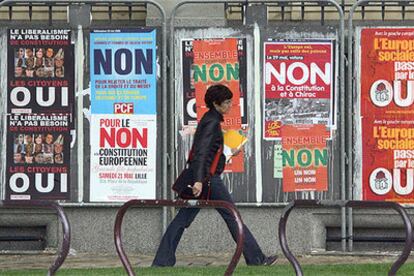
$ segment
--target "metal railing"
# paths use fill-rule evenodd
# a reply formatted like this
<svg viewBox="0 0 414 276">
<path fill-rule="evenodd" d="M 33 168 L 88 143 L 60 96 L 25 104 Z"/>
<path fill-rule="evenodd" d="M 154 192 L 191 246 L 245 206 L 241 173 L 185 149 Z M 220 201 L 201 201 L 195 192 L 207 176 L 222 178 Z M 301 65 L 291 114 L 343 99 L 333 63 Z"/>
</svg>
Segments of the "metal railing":
<svg viewBox="0 0 414 276">
<path fill-rule="evenodd" d="M 129 207 L 163 207 L 168 206 L 172 207 L 195 208 L 223 208 L 229 210 L 238 225 L 237 229 L 238 233 L 237 238 L 237 244 L 235 252 L 226 270 L 224 275 L 232 275 L 233 272 L 239 260 L 242 253 L 244 240 L 243 223 L 239 213 L 233 205 L 225 201 L 217 201 L 211 200 L 207 201 L 203 200 L 178 200 L 174 201 L 170 200 L 131 200 L 127 202 L 118 210 L 114 228 L 114 237 L 117 253 L 128 275 L 136 275 L 131 266 L 131 265 L 123 248 L 121 232 L 123 219 L 125 214 Z"/>
<path fill-rule="evenodd" d="M 296 275 L 302 276 L 303 274 L 300 264 L 289 249 L 286 236 L 286 225 L 291 211 L 296 207 L 338 207 L 345 208 L 343 207 L 356 208 L 390 208 L 396 210 L 401 216 L 405 225 L 406 235 L 404 248 L 400 256 L 393 264 L 388 273 L 388 275 L 396 275 L 396 273 L 405 262 L 410 254 L 413 242 L 413 235 L 411 222 L 404 208 L 399 204 L 394 202 L 372 201 L 328 201 L 306 200 L 295 200 L 285 207 L 282 213 L 279 223 L 279 241 L 284 254 L 294 268 Z"/>
<path fill-rule="evenodd" d="M 58 254 L 53 264 L 49 267 L 47 275 L 54 275 L 61 266 L 65 260 L 69 252 L 70 248 L 70 242 L 71 238 L 70 225 L 62 207 L 56 203 L 52 202 L 44 201 L 39 201 L 35 200 L 31 201 L 20 201 L 0 200 L 0 208 L 46 208 L 55 210 L 62 225 L 63 235 L 62 243 L 59 250 Z"/>
</svg>

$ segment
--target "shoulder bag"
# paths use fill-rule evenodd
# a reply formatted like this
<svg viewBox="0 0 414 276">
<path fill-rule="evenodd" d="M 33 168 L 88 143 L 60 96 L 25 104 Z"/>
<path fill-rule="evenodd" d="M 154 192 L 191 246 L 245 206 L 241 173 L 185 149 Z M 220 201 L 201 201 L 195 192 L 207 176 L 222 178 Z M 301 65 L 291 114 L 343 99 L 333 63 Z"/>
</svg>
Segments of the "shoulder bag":
<svg viewBox="0 0 414 276">
<path fill-rule="evenodd" d="M 220 157 L 223 151 L 222 145 L 220 146 L 214 158 L 210 167 L 209 175 L 202 182 L 203 184 L 202 191 L 199 197 L 194 196 L 191 188 L 195 183 L 193 174 L 193 170 L 190 168 L 189 164 L 192 158 L 193 147 L 190 151 L 189 156 L 184 169 L 177 178 L 172 187 L 172 189 L 177 193 L 180 198 L 185 199 L 200 199 L 207 200 L 210 196 L 210 180 L 211 176 L 215 173 Z"/>
</svg>

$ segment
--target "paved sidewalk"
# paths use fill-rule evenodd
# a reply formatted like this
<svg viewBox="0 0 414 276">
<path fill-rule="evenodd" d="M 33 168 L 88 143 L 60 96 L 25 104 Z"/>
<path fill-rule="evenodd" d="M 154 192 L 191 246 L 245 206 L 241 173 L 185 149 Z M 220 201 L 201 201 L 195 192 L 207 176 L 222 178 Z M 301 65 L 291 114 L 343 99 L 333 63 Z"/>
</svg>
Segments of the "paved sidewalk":
<svg viewBox="0 0 414 276">
<path fill-rule="evenodd" d="M 297 257 L 301 264 L 335 264 L 358 263 L 381 263 L 385 262 L 390 263 L 394 262 L 399 257 L 395 254 L 385 254 L 381 253 L 375 254 L 366 254 L 362 253 L 357 255 L 348 253 L 337 252 L 335 255 L 324 253 Z M 53 262 L 56 256 L 55 254 L 49 253 L 32 254 L 28 253 L 24 254 L 8 254 L 4 252 L 0 252 L 0 270 L 5 269 L 24 269 L 28 268 L 37 269 L 35 268 L 45 269 L 49 267 Z M 99 254 L 94 255 L 85 253 L 72 253 L 67 258 L 62 268 L 92 268 L 123 267 L 117 255 L 112 255 Z M 190 256 L 182 255 L 177 255 L 177 266 L 214 266 L 227 265 L 231 259 L 232 255 L 230 254 L 206 255 L 199 254 Z M 145 255 L 128 254 L 128 257 L 133 266 L 144 267 L 150 266 L 152 261 L 153 256 Z M 281 255 L 277 263 L 289 264 L 289 262 Z M 414 256 L 410 256 L 407 262 L 414 262 Z M 239 265 L 246 265 L 242 256 Z"/>
</svg>

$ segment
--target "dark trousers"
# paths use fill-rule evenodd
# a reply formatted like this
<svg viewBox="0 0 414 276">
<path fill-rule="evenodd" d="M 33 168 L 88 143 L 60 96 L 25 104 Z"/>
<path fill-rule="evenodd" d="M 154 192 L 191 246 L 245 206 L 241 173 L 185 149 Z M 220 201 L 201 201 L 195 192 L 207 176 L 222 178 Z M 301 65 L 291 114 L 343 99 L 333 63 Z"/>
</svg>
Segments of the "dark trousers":
<svg viewBox="0 0 414 276">
<path fill-rule="evenodd" d="M 152 264 L 154 266 L 174 266 L 176 260 L 175 253 L 179 242 L 185 229 L 188 228 L 198 213 L 200 209 L 196 208 L 182 208 L 170 224 L 161 241 L 154 260 Z M 245 237 L 243 248 L 243 254 L 247 265 L 259 265 L 263 263 L 265 257 L 255 239 L 248 228 L 243 224 Z M 232 199 L 222 180 L 219 176 L 213 176 L 211 179 L 211 200 L 222 200 L 234 204 Z M 237 223 L 231 214 L 227 209 L 217 208 L 217 210 L 226 223 L 234 240 L 236 241 L 237 235 Z"/>
</svg>

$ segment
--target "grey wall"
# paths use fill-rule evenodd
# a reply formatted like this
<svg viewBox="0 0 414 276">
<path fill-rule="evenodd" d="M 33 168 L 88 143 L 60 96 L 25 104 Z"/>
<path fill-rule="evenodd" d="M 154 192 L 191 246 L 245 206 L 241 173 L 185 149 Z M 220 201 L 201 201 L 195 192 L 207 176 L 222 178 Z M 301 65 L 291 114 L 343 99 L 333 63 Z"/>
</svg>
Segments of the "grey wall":
<svg viewBox="0 0 414 276">
<path fill-rule="evenodd" d="M 115 254 L 113 231 L 117 207 L 83 207 L 65 206 L 65 211 L 71 224 L 72 235 L 71 248 L 77 252 L 81 252 Z M 326 247 L 326 227 L 340 228 L 340 210 L 336 208 L 322 208 L 320 209 L 296 209 L 291 213 L 287 227 L 287 235 L 290 248 L 294 254 L 309 254 L 313 252 L 324 252 Z M 177 250 L 178 254 L 195 254 L 234 253 L 235 245 L 224 222 L 215 210 L 202 210 L 189 229 L 185 231 L 181 242 Z M 122 236 L 125 252 L 132 254 L 154 255 L 161 237 L 161 208 L 132 208 L 127 213 L 124 219 Z M 277 253 L 282 255 L 278 240 L 278 225 L 282 209 L 278 207 L 239 207 L 240 213 L 245 224 L 249 227 L 265 254 Z M 0 225 L 2 235 L 6 234 L 7 227 L 15 227 L 46 226 L 46 248 L 55 249 L 61 244 L 62 236 L 60 224 L 54 212 L 38 210 L 0 209 Z M 392 211 L 384 210 L 360 210 L 354 209 L 354 227 L 362 231 L 359 236 L 383 236 L 404 238 L 403 224 L 399 215 Z M 402 244 L 379 243 L 377 249 L 398 251 L 402 249 Z M 369 249 L 369 243 L 354 243 L 356 251 Z M 339 245 L 333 249 L 340 250 Z M 19 248 L 9 248 L 14 250 Z"/>
</svg>

